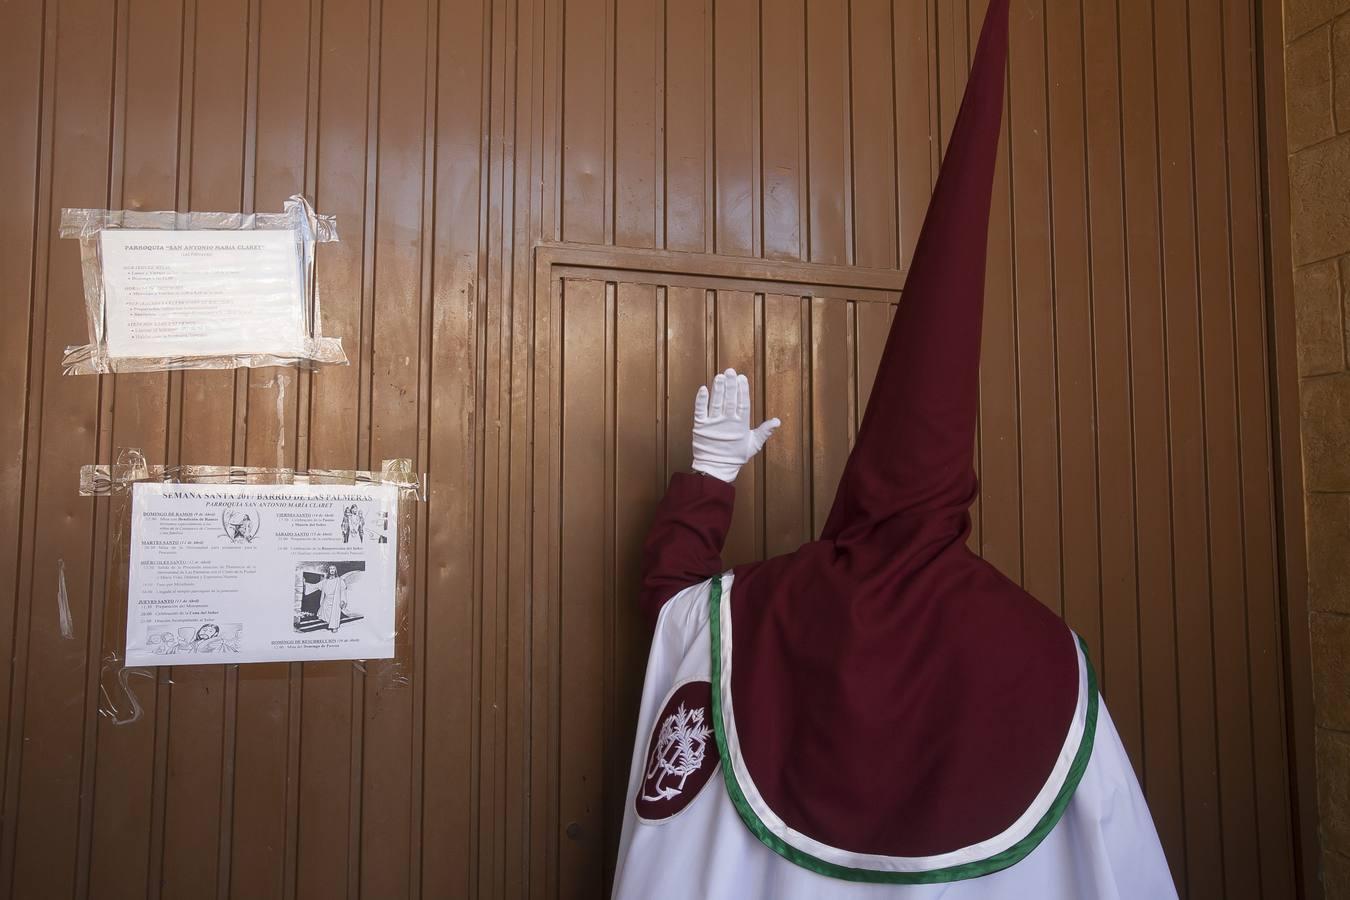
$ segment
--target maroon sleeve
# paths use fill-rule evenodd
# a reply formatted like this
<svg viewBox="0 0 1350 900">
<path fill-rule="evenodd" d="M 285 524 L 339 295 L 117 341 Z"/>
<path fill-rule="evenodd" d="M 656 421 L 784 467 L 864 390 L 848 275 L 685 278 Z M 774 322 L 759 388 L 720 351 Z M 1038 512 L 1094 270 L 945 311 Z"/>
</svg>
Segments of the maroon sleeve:
<svg viewBox="0 0 1350 900">
<path fill-rule="evenodd" d="M 734 504 L 734 486 L 714 477 L 700 474 L 678 473 L 673 476 L 644 543 L 640 603 L 653 626 L 665 602 L 684 588 L 708 579 L 723 572 L 721 553 L 730 526 Z"/>
</svg>

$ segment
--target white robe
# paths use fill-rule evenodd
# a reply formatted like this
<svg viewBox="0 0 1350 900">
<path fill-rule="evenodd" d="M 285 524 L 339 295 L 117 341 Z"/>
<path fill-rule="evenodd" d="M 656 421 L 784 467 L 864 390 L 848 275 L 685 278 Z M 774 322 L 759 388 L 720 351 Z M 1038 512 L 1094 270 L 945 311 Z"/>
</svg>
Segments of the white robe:
<svg viewBox="0 0 1350 900">
<path fill-rule="evenodd" d="M 334 631 L 340 626 L 343 606 L 346 598 L 346 583 L 340 576 L 330 576 L 324 578 L 320 583 L 321 597 L 319 617 L 325 621 L 328 629 Z"/>
<path fill-rule="evenodd" d="M 794 898 L 903 898 L 907 900 L 1166 900 L 1177 896 L 1151 817 L 1132 768 L 1103 702 L 1100 707 L 1090 761 L 1065 813 L 1043 842 L 1018 863 L 983 877 L 944 883 L 907 885 L 858 883 L 826 877 L 790 862 L 760 842 L 740 818 L 729 797 L 720 767 L 688 805 L 667 819 L 651 822 L 640 819 L 633 804 L 646 774 L 649 738 L 673 688 L 691 680 L 711 680 L 709 581 L 683 590 L 662 607 L 649 655 L 612 896 L 636 900 Z"/>
</svg>

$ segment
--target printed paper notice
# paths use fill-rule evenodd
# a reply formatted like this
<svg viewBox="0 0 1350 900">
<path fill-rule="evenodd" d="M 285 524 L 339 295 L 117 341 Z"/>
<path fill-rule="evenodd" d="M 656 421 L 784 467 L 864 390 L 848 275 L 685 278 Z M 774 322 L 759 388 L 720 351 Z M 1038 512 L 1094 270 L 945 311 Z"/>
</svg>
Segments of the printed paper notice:
<svg viewBox="0 0 1350 900">
<path fill-rule="evenodd" d="M 142 666 L 348 659 L 380 659 L 394 656 L 398 493 L 395 485 L 330 486 L 213 485 L 144 483 L 133 485 L 126 666 Z"/>
<path fill-rule="evenodd" d="M 288 230 L 228 231 L 186 231 L 111 229 L 100 232 L 109 357 L 144 358 L 266 354 L 292 356 L 303 354 L 305 305 L 300 251 L 295 234 Z"/>
</svg>

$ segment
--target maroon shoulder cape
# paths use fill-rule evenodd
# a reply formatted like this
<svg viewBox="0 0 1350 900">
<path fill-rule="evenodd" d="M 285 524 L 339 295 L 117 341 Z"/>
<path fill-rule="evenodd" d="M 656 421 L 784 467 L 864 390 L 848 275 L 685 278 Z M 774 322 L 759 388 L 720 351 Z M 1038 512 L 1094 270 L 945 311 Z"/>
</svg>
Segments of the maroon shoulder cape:
<svg viewBox="0 0 1350 900">
<path fill-rule="evenodd" d="M 1052 612 L 968 549 L 969 508 L 978 491 L 973 465 L 979 393 L 978 369 L 990 200 L 1004 97 L 1008 1 L 991 0 L 967 88 L 858 435 L 822 535 L 790 554 L 736 568 L 727 588 L 729 641 L 720 664 L 728 675 L 738 758 L 763 803 L 794 833 L 855 854 L 910 858 L 942 856 L 1007 834 L 1064 768 L 1066 738 L 1075 726 L 1082 733 L 1083 685 L 1079 648 L 1068 629 Z M 718 573 L 733 487 L 698 475 L 676 475 L 647 544 L 644 601 L 653 615 L 675 590 Z"/>
</svg>

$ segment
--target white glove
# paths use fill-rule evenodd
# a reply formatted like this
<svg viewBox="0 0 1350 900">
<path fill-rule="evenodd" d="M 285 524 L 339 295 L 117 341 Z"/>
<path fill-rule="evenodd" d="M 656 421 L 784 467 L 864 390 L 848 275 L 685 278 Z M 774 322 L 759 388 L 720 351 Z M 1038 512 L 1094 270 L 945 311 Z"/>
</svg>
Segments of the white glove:
<svg viewBox="0 0 1350 900">
<path fill-rule="evenodd" d="M 729 368 L 725 373 L 716 375 L 711 392 L 707 386 L 700 387 L 695 400 L 693 436 L 693 469 L 729 483 L 734 482 L 740 467 L 758 453 L 781 422 L 776 418 L 769 419 L 752 430 L 749 425 L 751 400 L 748 379 Z"/>
</svg>

